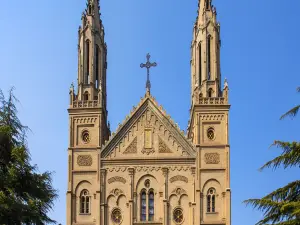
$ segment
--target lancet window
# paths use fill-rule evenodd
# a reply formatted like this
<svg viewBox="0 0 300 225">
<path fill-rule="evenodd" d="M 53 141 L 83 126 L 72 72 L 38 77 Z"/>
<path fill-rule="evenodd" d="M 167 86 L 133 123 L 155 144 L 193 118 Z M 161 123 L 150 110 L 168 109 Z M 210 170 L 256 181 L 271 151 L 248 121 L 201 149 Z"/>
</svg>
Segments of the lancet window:
<svg viewBox="0 0 300 225">
<path fill-rule="evenodd" d="M 213 213 L 217 211 L 215 211 L 216 201 L 216 192 L 214 188 L 210 188 L 208 191 L 207 196 L 207 212 L 209 213 Z"/>
<path fill-rule="evenodd" d="M 140 220 L 143 221 L 154 221 L 155 204 L 155 200 L 154 198 L 155 194 L 153 189 L 148 189 L 150 186 L 150 181 L 148 180 L 145 181 L 145 186 L 146 188 L 141 191 L 140 196 Z"/>
<path fill-rule="evenodd" d="M 90 212 L 91 198 L 88 191 L 87 190 L 83 190 L 81 193 L 80 198 L 80 213 L 83 214 L 89 214 Z"/>
</svg>

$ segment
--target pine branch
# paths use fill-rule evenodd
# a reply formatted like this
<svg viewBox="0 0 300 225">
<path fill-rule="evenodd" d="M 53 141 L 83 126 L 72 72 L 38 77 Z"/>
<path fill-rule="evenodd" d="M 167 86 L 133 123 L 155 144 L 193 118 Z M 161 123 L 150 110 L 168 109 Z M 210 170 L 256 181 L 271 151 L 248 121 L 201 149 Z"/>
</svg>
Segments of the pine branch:
<svg viewBox="0 0 300 225">
<path fill-rule="evenodd" d="M 279 202 L 280 201 L 290 202 L 299 201 L 300 203 L 300 180 L 295 180 L 297 181 L 294 181 L 285 186 L 274 191 L 262 198 L 265 199 L 269 199 L 273 201 Z"/>
<path fill-rule="evenodd" d="M 291 142 L 293 143 L 288 142 L 276 141 L 270 147 L 275 146 L 283 149 L 283 151 L 281 155 L 268 162 L 262 166 L 259 170 L 261 171 L 266 168 L 270 168 L 273 167 L 273 169 L 277 169 L 280 165 L 283 165 L 285 169 L 286 168 L 296 166 L 300 166 L 300 143 L 298 142 Z"/>
<path fill-rule="evenodd" d="M 300 106 L 300 105 L 299 105 L 295 107 L 290 110 L 286 113 L 281 116 L 280 119 L 281 120 L 287 117 L 288 116 L 290 116 L 292 118 L 296 116 L 299 110 Z"/>
</svg>

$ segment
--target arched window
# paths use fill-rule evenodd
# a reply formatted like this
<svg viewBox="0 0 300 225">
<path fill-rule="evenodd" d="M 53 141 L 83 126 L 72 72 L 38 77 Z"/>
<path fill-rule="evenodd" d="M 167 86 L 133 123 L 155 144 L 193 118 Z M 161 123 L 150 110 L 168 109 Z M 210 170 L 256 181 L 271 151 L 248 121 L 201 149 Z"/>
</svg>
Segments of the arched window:
<svg viewBox="0 0 300 225">
<path fill-rule="evenodd" d="M 216 192 L 214 188 L 210 188 L 208 191 L 207 196 L 207 212 L 211 212 L 213 213 L 215 212 L 216 196 Z"/>
<path fill-rule="evenodd" d="M 80 200 L 80 213 L 83 214 L 88 214 L 90 213 L 90 209 L 91 197 L 89 196 L 89 192 L 87 190 L 83 190 L 81 193 Z"/>
<path fill-rule="evenodd" d="M 213 94 L 213 90 L 210 88 L 208 91 L 208 97 L 211 98 Z"/>
<path fill-rule="evenodd" d="M 211 37 L 212 36 L 208 35 L 207 40 L 207 80 L 210 80 L 211 78 Z"/>
<path fill-rule="evenodd" d="M 201 43 L 200 41 L 198 48 L 199 62 L 198 60 L 199 65 L 199 69 L 198 67 L 199 73 L 199 83 L 201 86 L 202 78 L 202 48 Z"/>
<path fill-rule="evenodd" d="M 147 205 L 146 200 L 146 192 L 144 189 L 141 193 L 141 208 L 140 206 L 141 210 L 141 216 L 140 214 L 141 218 L 141 221 L 146 221 L 146 215 L 147 207 L 146 203 Z"/>
<path fill-rule="evenodd" d="M 153 190 L 150 190 L 149 194 L 148 197 L 149 195 L 148 208 L 148 221 L 154 221 L 154 194 Z"/>
<path fill-rule="evenodd" d="M 86 66 L 85 64 L 86 68 L 86 72 L 84 82 L 86 84 L 90 83 L 89 82 L 89 78 L 90 68 L 90 44 L 89 40 L 86 40 Z"/>
</svg>

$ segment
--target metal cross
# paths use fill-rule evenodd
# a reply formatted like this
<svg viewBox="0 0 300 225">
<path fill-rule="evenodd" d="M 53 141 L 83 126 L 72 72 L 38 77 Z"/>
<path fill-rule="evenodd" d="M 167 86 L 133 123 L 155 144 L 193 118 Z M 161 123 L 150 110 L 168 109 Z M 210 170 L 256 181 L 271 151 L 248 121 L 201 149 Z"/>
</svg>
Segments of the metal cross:
<svg viewBox="0 0 300 225">
<path fill-rule="evenodd" d="M 151 86 L 150 79 L 150 68 L 152 67 L 156 67 L 157 65 L 157 63 L 156 62 L 152 63 L 150 63 L 150 60 L 149 62 L 151 56 L 150 56 L 149 52 L 146 57 L 147 59 L 147 60 L 146 64 L 141 63 L 140 66 L 142 68 L 146 67 L 147 69 L 147 77 L 146 88 L 149 93 L 150 93 Z"/>
</svg>

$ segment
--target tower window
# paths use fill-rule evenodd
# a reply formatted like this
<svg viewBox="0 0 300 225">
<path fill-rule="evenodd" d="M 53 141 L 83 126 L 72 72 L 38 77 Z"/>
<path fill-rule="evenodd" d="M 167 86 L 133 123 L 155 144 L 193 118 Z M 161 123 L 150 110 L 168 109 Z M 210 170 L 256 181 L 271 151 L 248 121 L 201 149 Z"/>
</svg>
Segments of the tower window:
<svg viewBox="0 0 300 225">
<path fill-rule="evenodd" d="M 209 10 L 210 8 L 210 0 L 206 0 L 206 10 Z"/>
<path fill-rule="evenodd" d="M 146 209 L 147 211 L 146 207 L 147 209 L 146 200 L 146 192 L 144 189 L 141 193 L 141 221 L 146 221 Z"/>
<path fill-rule="evenodd" d="M 99 48 L 97 44 L 96 46 L 96 54 L 95 58 L 96 64 L 96 69 L 95 67 L 96 73 L 95 77 L 96 83 L 96 87 L 98 90 L 99 86 Z"/>
<path fill-rule="evenodd" d="M 216 212 L 215 207 L 216 201 L 215 203 L 216 197 L 216 192 L 214 188 L 210 188 L 208 191 L 207 196 L 207 211 L 208 213 L 212 213 Z"/>
<path fill-rule="evenodd" d="M 81 193 L 80 200 L 80 213 L 83 214 L 88 214 L 90 213 L 90 209 L 91 197 L 89 196 L 89 192 L 87 190 L 83 190 Z"/>
<path fill-rule="evenodd" d="M 211 80 L 211 37 L 210 34 L 207 38 L 207 80 Z"/>
<path fill-rule="evenodd" d="M 87 84 L 89 83 L 89 79 L 90 67 L 90 44 L 88 39 L 86 42 L 86 74 L 85 78 L 84 83 Z"/>
<path fill-rule="evenodd" d="M 199 53 L 198 51 L 199 59 L 199 63 L 198 61 L 199 65 L 198 69 L 199 71 L 199 83 L 201 86 L 202 78 L 202 50 L 201 43 L 200 41 L 198 49 Z"/>
</svg>

